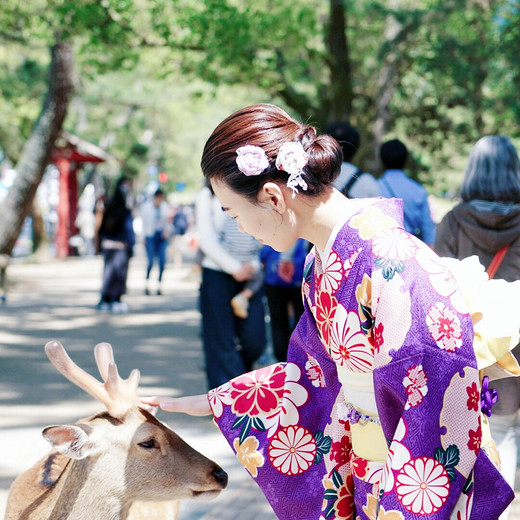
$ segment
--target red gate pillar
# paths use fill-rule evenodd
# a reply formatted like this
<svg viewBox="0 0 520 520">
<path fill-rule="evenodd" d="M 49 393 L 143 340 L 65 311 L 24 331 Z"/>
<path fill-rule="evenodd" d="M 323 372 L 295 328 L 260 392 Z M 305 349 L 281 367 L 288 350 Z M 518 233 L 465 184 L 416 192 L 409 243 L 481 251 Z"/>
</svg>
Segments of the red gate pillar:
<svg viewBox="0 0 520 520">
<path fill-rule="evenodd" d="M 59 171 L 59 192 L 58 215 L 58 228 L 56 236 L 56 252 L 58 258 L 62 258 L 67 257 L 69 253 L 70 223 L 70 203 L 69 186 L 71 182 L 71 167 L 69 160 L 62 157 L 55 159 L 55 164 Z"/>
</svg>

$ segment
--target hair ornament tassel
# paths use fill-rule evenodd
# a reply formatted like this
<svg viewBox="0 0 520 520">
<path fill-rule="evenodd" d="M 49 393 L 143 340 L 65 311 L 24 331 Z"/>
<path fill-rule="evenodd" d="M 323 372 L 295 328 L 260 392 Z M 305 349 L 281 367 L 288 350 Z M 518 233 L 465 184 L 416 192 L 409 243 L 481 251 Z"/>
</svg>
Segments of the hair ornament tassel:
<svg viewBox="0 0 520 520">
<path fill-rule="evenodd" d="M 307 163 L 309 158 L 302 145 L 299 141 L 285 143 L 280 147 L 276 161 L 276 165 L 277 169 L 287 172 L 289 174 L 289 178 L 287 181 L 287 186 L 293 191 L 292 195 L 293 199 L 299 191 L 297 187 L 301 187 L 302 190 L 307 190 L 308 186 L 303 177 L 305 173 L 303 170 Z"/>
</svg>

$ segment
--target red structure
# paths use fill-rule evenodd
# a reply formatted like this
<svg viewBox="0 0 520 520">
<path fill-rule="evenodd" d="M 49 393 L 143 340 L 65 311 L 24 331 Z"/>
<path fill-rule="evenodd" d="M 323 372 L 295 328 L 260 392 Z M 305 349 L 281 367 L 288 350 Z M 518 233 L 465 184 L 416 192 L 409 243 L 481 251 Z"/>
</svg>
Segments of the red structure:
<svg viewBox="0 0 520 520">
<path fill-rule="evenodd" d="M 58 227 L 56 237 L 56 246 L 57 256 L 61 258 L 69 256 L 71 252 L 69 241 L 70 237 L 75 235 L 78 231 L 74 223 L 77 215 L 78 187 L 77 177 L 78 171 L 85 163 L 99 163 L 114 159 L 115 158 L 99 147 L 72 134 L 62 132 L 57 140 L 52 154 L 51 161 L 59 169 L 59 193 L 58 216 Z"/>
</svg>

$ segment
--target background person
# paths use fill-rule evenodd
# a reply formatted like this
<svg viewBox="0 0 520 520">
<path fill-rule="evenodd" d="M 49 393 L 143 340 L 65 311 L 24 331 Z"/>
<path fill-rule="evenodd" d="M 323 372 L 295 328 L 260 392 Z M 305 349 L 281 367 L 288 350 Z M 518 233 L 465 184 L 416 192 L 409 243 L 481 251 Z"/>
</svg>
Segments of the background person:
<svg viewBox="0 0 520 520">
<path fill-rule="evenodd" d="M 423 516 L 446 520 L 470 509 L 473 518 L 496 518 L 515 496 L 489 458 L 482 442 L 479 371 L 473 347 L 473 326 L 466 307 L 460 309 L 455 281 L 450 284 L 451 292 L 444 291 L 447 270 L 432 249 L 402 229 L 402 202 L 388 199 L 348 199 L 330 185 L 340 170 L 341 152 L 337 141 L 294 119 L 275 105 L 261 104 L 239 110 L 219 124 L 206 143 L 200 165 L 227 215 L 237 220 L 240 228 L 279 251 L 286 251 L 301 237 L 315 245 L 306 261 L 304 282 L 305 310 L 290 340 L 287 363 L 275 364 L 238 377 L 204 395 L 181 398 L 146 398 L 166 410 L 205 415 L 213 411 L 216 422 L 244 466 L 260 485 L 279 519 L 359 518 L 363 520 L 384 516 L 399 519 Z"/>
<path fill-rule="evenodd" d="M 170 213 L 170 205 L 166 202 L 164 193 L 160 188 L 154 192 L 153 199 L 145 202 L 141 209 L 141 214 L 147 259 L 146 280 L 145 294 L 150 294 L 150 289 L 149 284 L 151 272 L 156 258 L 158 265 L 158 273 L 157 294 L 161 295 L 161 284 L 164 271 L 166 264 L 166 253 L 171 232 Z"/>
<path fill-rule="evenodd" d="M 489 267 L 498 253 L 503 257 L 493 277 L 512 282 L 520 279 L 520 163 L 516 149 L 506 136 L 491 135 L 482 138 L 475 144 L 470 154 L 460 193 L 462 201 L 444 216 L 438 227 L 435 250 L 439 255 L 462 259 L 476 254 L 484 266 Z M 514 489 L 519 442 L 520 378 L 513 377 L 494 381 L 491 386 L 498 390 L 498 401 L 493 407 L 493 413 L 490 419 L 491 431 L 500 453 L 503 475 Z M 499 519 L 504 520 L 509 516 L 505 513 Z"/>
<path fill-rule="evenodd" d="M 262 245 L 251 236 L 240 232 L 237 222 L 222 211 L 220 203 L 209 187 L 204 187 L 198 194 L 195 206 L 197 227 L 199 232 L 199 246 L 202 253 L 201 268 L 200 305 L 203 343 L 208 388 L 214 388 L 239 375 L 252 369 L 254 363 L 261 355 L 266 345 L 265 315 L 263 301 L 262 279 L 258 280 L 260 269 L 259 253 Z M 244 317 L 237 316 L 231 302 L 239 294 L 244 291 L 249 280 L 256 277 L 255 286 L 249 288 L 246 312 Z"/>
<path fill-rule="evenodd" d="M 135 244 L 135 234 L 133 228 L 133 220 L 132 213 L 129 207 L 129 196 L 131 188 L 131 181 L 127 178 L 123 177 L 118 180 L 112 197 L 108 202 L 105 208 L 99 232 L 100 245 L 104 260 L 104 266 L 100 301 L 97 306 L 99 310 L 110 310 L 115 313 L 121 313 L 128 312 L 128 305 L 120 300 L 126 292 L 126 287 L 129 261 L 133 254 L 133 248 Z"/>
<path fill-rule="evenodd" d="M 380 157 L 385 169 L 382 177 L 378 179 L 382 197 L 389 197 L 402 198 L 404 205 L 404 224 L 407 231 L 417 237 L 430 246 L 434 245 L 436 228 L 432 218 L 426 189 L 418 182 L 408 177 L 404 170 L 408 156 L 408 149 L 398 138 L 384 142 L 380 150 Z"/>
<path fill-rule="evenodd" d="M 281 253 L 266 245 L 262 249 L 260 256 L 265 274 L 264 286 L 269 308 L 271 334 L 274 354 L 277 361 L 283 362 L 287 360 L 287 352 L 290 336 L 303 312 L 303 301 L 301 289 L 305 259 L 308 251 L 308 243 L 300 238 L 289 250 Z"/>
<path fill-rule="evenodd" d="M 339 143 L 342 149 L 343 157 L 340 173 L 333 183 L 333 186 L 349 198 L 359 198 L 376 197 L 381 195 L 381 191 L 378 182 L 370 173 L 364 172 L 353 163 L 354 157 L 359 149 L 360 143 L 360 134 L 356 128 L 346 122 L 335 122 L 327 125 L 325 132 L 335 138 Z"/>
</svg>

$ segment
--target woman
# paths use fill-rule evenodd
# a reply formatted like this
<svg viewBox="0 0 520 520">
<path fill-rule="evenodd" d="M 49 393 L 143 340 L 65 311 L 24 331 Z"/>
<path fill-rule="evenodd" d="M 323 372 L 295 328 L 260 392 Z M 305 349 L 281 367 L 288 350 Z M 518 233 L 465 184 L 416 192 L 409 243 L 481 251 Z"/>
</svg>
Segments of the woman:
<svg viewBox="0 0 520 520">
<path fill-rule="evenodd" d="M 438 228 L 435 250 L 439 255 L 461 259 L 476 254 L 483 265 L 490 266 L 496 256 L 495 264 L 503 256 L 493 277 L 511 282 L 520 280 L 520 163 L 516 149 L 506 136 L 489 135 L 479 140 L 472 149 L 461 188 L 462 202 L 445 215 Z M 517 462 L 520 398 L 520 378 L 506 378 L 495 381 L 492 386 L 498 391 L 498 399 L 490 419 L 491 431 L 500 453 L 502 465 L 502 473 L 510 485 L 514 487 Z M 503 514 L 500 520 L 506 520 L 507 515 Z"/>
<path fill-rule="evenodd" d="M 132 256 L 135 239 L 132 214 L 128 206 L 127 200 L 131 186 L 131 181 L 123 176 L 117 182 L 112 199 L 107 204 L 99 231 L 100 244 L 104 259 L 104 264 L 101 297 L 97 307 L 101 310 L 109 310 L 116 314 L 128 312 L 128 305 L 120 299 L 126 292 L 126 288 L 129 260 Z"/>
<path fill-rule="evenodd" d="M 259 252 L 262 245 L 251 236 L 239 232 L 236 221 L 232 219 L 222 211 L 220 204 L 210 188 L 206 186 L 198 193 L 195 204 L 196 220 L 199 233 L 199 246 L 203 254 L 200 293 L 200 305 L 203 343 L 206 373 L 209 389 L 215 388 L 232 378 L 251 370 L 255 361 L 260 357 L 265 347 L 266 339 L 264 307 L 263 303 L 262 278 L 257 277 L 260 271 Z M 247 306 L 239 318 L 233 305 L 237 297 L 245 291 L 248 293 Z"/>
<path fill-rule="evenodd" d="M 342 156 L 339 144 L 328 135 L 318 135 L 315 128 L 298 122 L 275 105 L 261 104 L 239 110 L 220 123 L 206 143 L 201 166 L 224 210 L 238 222 L 239 228 L 279 251 L 287 250 L 301 237 L 315 245 L 306 262 L 303 287 L 305 310 L 290 340 L 287 363 L 276 364 L 239 377 L 203 395 L 176 399 L 155 397 L 143 400 L 169 411 L 184 411 L 194 414 L 212 414 L 240 460 L 261 486 L 279 519 L 404 519 L 426 515 L 430 518 L 496 518 L 515 496 L 481 447 L 482 434 L 479 375 L 472 343 L 473 329 L 469 314 L 459 301 L 454 279 L 428 246 L 404 231 L 401 202 L 384 199 L 348 199 L 330 185 L 340 170 Z"/>
</svg>

